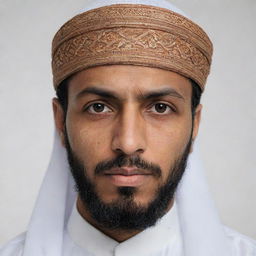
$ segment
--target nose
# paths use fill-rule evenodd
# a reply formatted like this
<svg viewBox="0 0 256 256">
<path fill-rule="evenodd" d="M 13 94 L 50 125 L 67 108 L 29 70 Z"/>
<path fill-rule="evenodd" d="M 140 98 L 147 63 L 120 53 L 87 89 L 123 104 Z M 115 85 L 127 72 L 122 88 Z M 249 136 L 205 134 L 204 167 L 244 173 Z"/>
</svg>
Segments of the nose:
<svg viewBox="0 0 256 256">
<path fill-rule="evenodd" d="M 146 150 L 146 126 L 145 121 L 141 115 L 138 110 L 131 106 L 123 110 L 115 126 L 112 141 L 112 150 L 120 154 L 121 153 L 127 155 L 131 155 L 135 154 L 142 153 Z"/>
</svg>

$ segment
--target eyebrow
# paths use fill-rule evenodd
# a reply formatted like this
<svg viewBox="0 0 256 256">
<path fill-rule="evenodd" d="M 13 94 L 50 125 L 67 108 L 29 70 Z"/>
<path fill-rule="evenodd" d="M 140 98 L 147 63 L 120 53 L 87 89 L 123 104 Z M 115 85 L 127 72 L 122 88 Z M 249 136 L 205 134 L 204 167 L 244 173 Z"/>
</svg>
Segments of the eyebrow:
<svg viewBox="0 0 256 256">
<path fill-rule="evenodd" d="M 160 97 L 169 96 L 178 97 L 176 98 L 183 99 L 185 101 L 184 97 L 175 90 L 172 88 L 165 88 L 163 89 L 162 89 L 154 91 L 144 93 L 140 93 L 142 94 L 138 96 L 139 101 L 140 100 L 147 100 Z"/>
<path fill-rule="evenodd" d="M 118 100 L 119 98 L 117 94 L 113 92 L 106 89 L 99 88 L 95 87 L 90 87 L 86 88 L 77 94 L 76 98 L 78 99 L 84 96 L 85 95 L 90 94 L 94 94 L 102 97 L 107 98 Z"/>
<path fill-rule="evenodd" d="M 166 88 L 158 90 L 157 90 L 144 93 L 139 93 L 141 94 L 137 96 L 137 100 L 141 101 L 146 100 L 167 96 L 172 96 L 181 99 L 185 101 L 184 97 L 175 90 L 172 88 Z M 105 98 L 116 100 L 120 100 L 120 97 L 114 92 L 109 90 L 96 87 L 89 87 L 87 88 L 86 88 L 77 94 L 76 98 L 78 99 L 88 94 L 94 94 L 102 97 Z"/>
</svg>

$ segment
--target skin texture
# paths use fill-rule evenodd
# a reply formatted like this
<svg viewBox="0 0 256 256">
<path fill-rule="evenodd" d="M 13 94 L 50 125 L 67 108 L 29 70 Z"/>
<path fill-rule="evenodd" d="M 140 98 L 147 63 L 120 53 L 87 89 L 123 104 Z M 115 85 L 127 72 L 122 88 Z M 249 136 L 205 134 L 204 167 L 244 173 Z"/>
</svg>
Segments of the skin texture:
<svg viewBox="0 0 256 256">
<path fill-rule="evenodd" d="M 119 199 L 118 186 L 136 186 L 136 192 L 133 199 L 138 205 L 145 206 L 154 198 L 157 188 L 165 183 L 168 177 L 170 168 L 184 151 L 190 139 L 192 128 L 192 122 L 194 122 L 193 127 L 192 140 L 197 136 L 202 105 L 197 107 L 193 121 L 191 110 L 191 98 L 192 90 L 190 80 L 176 73 L 155 68 L 133 66 L 129 65 L 113 65 L 92 68 L 80 72 L 73 76 L 69 83 L 67 119 L 64 123 L 64 114 L 61 106 L 57 99 L 53 99 L 53 107 L 56 126 L 65 147 L 65 139 L 64 135 L 65 129 L 72 149 L 75 154 L 86 167 L 87 176 L 94 185 L 99 196 L 103 202 L 110 203 Z M 157 178 L 152 175 L 138 175 L 137 182 L 132 183 L 125 177 L 100 175 L 95 175 L 95 167 L 99 162 L 112 159 L 121 154 L 132 156 L 139 155 L 142 159 L 160 165 L 162 172 L 161 177 Z M 123 241 L 136 234 L 136 232 L 101 230 L 118 241 Z M 78 198 L 78 210 L 85 219 L 97 228 L 101 229 L 91 217 L 83 203 Z M 114 98 L 97 94 L 103 90 L 116 97 Z M 157 96 L 155 92 L 162 92 L 166 95 L 168 90 L 168 95 Z M 145 96 L 154 93 L 154 98 Z M 95 103 L 104 104 L 95 108 Z M 171 208 L 173 201 L 168 208 Z M 99 89 L 96 93 L 95 88 Z"/>
</svg>

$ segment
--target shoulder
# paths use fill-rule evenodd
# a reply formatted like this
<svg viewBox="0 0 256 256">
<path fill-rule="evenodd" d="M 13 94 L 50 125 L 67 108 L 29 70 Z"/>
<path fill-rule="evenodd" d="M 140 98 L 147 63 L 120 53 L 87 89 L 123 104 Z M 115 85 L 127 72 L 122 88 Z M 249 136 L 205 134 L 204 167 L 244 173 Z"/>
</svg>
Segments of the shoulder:
<svg viewBox="0 0 256 256">
<path fill-rule="evenodd" d="M 10 241 L 7 244 L 0 248 L 0 256 L 21 256 L 22 254 L 26 234 L 24 233 L 21 234 Z"/>
<path fill-rule="evenodd" d="M 233 251 L 233 255 L 236 256 L 256 256 L 256 241 L 230 228 L 225 226 L 224 229 L 227 236 L 231 244 Z M 0 248 L 0 256 L 22 256 L 26 234 L 27 233 L 22 233 L 22 234 L 13 239 L 7 243 L 7 244 Z"/>
<path fill-rule="evenodd" d="M 256 256 L 256 241 L 234 230 L 228 227 L 224 227 L 225 232 L 228 238 L 231 243 L 233 251 L 233 254 L 236 256 Z"/>
</svg>

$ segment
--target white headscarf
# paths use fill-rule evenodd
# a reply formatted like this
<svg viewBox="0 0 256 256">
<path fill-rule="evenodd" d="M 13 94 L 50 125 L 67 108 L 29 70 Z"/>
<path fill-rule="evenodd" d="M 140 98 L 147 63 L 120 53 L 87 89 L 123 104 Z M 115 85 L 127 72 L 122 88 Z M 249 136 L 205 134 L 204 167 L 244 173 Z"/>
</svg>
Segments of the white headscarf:
<svg viewBox="0 0 256 256">
<path fill-rule="evenodd" d="M 65 230 L 66 224 L 77 196 L 74 190 L 74 182 L 70 172 L 65 149 L 61 144 L 58 134 L 55 131 L 54 145 L 49 165 L 37 199 L 27 232 L 23 256 L 61 256 L 63 245 L 63 235 Z M 193 153 L 189 155 L 188 165 L 176 193 L 176 200 L 185 256 L 231 256 L 231 250 L 229 247 L 228 242 L 211 198 L 198 156 L 196 148 Z M 166 8 L 186 16 L 185 14 L 167 1 L 163 0 L 94 0 L 85 5 L 84 11 L 107 5 L 124 3 L 143 4 L 156 6 Z"/>
</svg>

